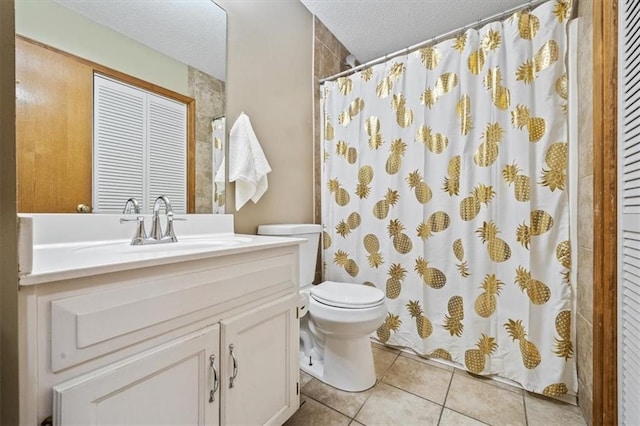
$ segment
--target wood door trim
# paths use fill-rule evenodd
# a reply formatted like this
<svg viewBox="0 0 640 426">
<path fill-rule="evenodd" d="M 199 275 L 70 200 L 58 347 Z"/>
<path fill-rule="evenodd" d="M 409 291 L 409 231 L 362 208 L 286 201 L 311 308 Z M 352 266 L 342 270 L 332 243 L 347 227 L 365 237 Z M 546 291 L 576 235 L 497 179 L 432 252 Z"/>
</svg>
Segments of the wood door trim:
<svg viewBox="0 0 640 426">
<path fill-rule="evenodd" d="M 130 85 L 136 86 L 157 94 L 177 101 L 186 104 L 187 108 L 187 213 L 195 213 L 195 182 L 196 178 L 195 165 L 195 152 L 196 146 L 195 135 L 196 115 L 195 104 L 195 99 L 116 70 L 75 55 L 56 48 L 21 35 L 16 34 L 16 38 L 73 59 L 92 68 L 96 72 Z"/>
<path fill-rule="evenodd" d="M 593 211 L 594 215 L 593 242 L 593 375 L 593 425 L 612 425 L 617 423 L 617 232 L 617 86 L 618 82 L 617 67 L 618 0 L 585 0 L 593 2 L 593 135 L 594 199 Z"/>
</svg>

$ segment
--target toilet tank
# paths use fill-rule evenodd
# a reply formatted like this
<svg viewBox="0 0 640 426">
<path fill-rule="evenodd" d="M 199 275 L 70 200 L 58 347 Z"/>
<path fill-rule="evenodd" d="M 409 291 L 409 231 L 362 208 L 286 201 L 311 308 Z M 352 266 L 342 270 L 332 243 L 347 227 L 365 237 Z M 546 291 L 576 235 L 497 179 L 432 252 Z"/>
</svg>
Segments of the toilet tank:
<svg viewBox="0 0 640 426">
<path fill-rule="evenodd" d="M 315 273 L 318 245 L 322 226 L 317 224 L 273 224 L 269 225 L 259 225 L 257 234 L 262 235 L 290 237 L 306 239 L 308 242 L 300 244 L 300 269 L 299 284 L 301 287 L 313 283 Z"/>
</svg>

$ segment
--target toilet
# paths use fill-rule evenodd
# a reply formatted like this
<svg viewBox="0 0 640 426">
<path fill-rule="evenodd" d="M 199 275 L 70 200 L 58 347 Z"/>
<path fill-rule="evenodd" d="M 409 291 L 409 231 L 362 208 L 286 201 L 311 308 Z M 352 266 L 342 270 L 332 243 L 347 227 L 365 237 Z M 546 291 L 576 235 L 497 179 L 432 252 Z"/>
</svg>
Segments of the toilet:
<svg viewBox="0 0 640 426">
<path fill-rule="evenodd" d="M 371 344 L 369 337 L 382 323 L 387 312 L 384 302 L 385 293 L 376 288 L 360 284 L 330 281 L 316 285 L 312 284 L 314 278 L 319 237 L 322 229 L 321 225 L 305 224 L 275 224 L 258 226 L 258 234 L 262 235 L 294 237 L 307 240 L 300 247 L 300 268 L 299 275 L 301 316 L 300 321 L 300 366 L 301 370 L 338 389 L 354 392 L 363 391 L 373 386 L 376 380 Z"/>
</svg>

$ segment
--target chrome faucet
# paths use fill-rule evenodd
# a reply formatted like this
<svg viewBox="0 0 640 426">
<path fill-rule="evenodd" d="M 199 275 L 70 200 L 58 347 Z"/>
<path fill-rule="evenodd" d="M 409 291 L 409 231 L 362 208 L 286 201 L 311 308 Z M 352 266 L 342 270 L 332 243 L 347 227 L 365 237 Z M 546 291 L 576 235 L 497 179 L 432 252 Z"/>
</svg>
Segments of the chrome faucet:
<svg viewBox="0 0 640 426">
<path fill-rule="evenodd" d="M 131 222 L 137 222 L 138 224 L 135 234 L 131 241 L 131 245 L 142 245 L 164 243 L 177 242 L 178 240 L 175 234 L 173 226 L 173 222 L 177 220 L 185 220 L 187 219 L 175 218 L 170 201 L 166 196 L 162 195 L 156 199 L 153 206 L 152 225 L 149 237 L 147 236 L 144 225 L 144 216 L 138 216 L 134 219 L 129 219 L 121 218 L 120 223 Z M 163 234 L 162 229 L 160 222 L 160 214 L 161 204 L 164 204 L 165 212 L 167 219 L 166 229 Z M 128 200 L 125 206 L 125 211 L 130 202 L 130 200 L 135 209 L 139 214 L 139 206 L 134 198 Z"/>
<path fill-rule="evenodd" d="M 140 214 L 140 205 L 138 201 L 135 197 L 132 197 L 127 200 L 123 209 L 122 213 L 125 214 L 132 213 L 136 214 Z M 133 208 L 133 212 L 131 212 L 131 207 Z"/>
<path fill-rule="evenodd" d="M 173 231 L 173 210 L 169 199 L 166 196 L 162 195 L 157 197 L 153 206 L 152 227 L 150 233 L 150 238 L 159 242 L 168 238 L 171 242 L 176 242 L 177 240 Z M 161 203 L 164 204 L 167 221 L 166 230 L 164 234 L 163 234 L 160 222 L 160 213 Z"/>
</svg>

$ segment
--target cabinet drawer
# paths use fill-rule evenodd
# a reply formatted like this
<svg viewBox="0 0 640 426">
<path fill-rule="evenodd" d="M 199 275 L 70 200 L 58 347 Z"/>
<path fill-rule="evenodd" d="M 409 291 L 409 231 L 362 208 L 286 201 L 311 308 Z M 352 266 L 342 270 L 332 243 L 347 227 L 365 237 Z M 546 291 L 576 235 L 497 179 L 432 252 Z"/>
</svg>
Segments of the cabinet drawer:
<svg viewBox="0 0 640 426">
<path fill-rule="evenodd" d="M 253 301 L 264 299 L 283 291 L 297 289 L 297 259 L 294 253 L 284 255 L 257 259 L 247 262 L 219 267 L 201 268 L 192 272 L 163 277 L 159 275 L 101 291 L 51 301 L 51 369 L 55 372 L 183 326 Z"/>
</svg>

